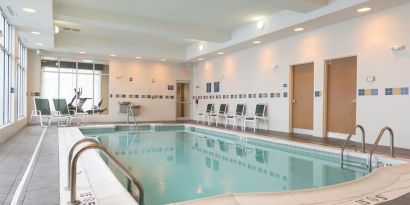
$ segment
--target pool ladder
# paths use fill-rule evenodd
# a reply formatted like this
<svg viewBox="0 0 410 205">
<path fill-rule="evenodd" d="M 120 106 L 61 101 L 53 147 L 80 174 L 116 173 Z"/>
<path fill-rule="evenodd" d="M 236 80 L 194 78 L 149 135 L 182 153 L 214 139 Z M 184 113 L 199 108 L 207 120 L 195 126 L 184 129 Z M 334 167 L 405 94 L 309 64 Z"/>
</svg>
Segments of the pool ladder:
<svg viewBox="0 0 410 205">
<path fill-rule="evenodd" d="M 70 190 L 70 200 L 67 204 L 77 205 L 82 203 L 76 198 L 76 190 L 77 168 L 77 164 L 78 160 L 82 153 L 90 149 L 95 149 L 101 151 L 107 158 L 113 162 L 116 166 L 127 178 L 127 189 L 129 193 L 133 196 L 133 198 L 137 200 L 139 205 L 144 205 L 144 192 L 142 184 L 127 170 L 123 164 L 116 159 L 116 157 L 111 154 L 105 147 L 101 145 L 99 141 L 91 138 L 85 138 L 78 141 L 70 148 L 68 159 L 68 185 L 65 190 Z M 132 189 L 131 182 L 138 187 L 138 196 L 132 193 Z M 80 149 L 74 154 L 75 148 L 84 143 L 90 143 Z"/>
<path fill-rule="evenodd" d="M 353 130 L 348 136 L 345 141 L 341 149 L 341 153 L 340 160 L 341 168 L 344 168 L 344 165 L 345 163 L 350 164 L 356 164 L 363 165 L 367 167 L 369 165 L 361 163 L 344 159 L 344 151 L 346 148 L 348 144 L 351 139 L 351 137 L 355 134 L 355 130 L 356 132 L 357 128 L 359 128 L 362 134 L 362 148 L 361 150 L 364 154 L 365 152 L 365 145 L 366 147 L 365 138 L 365 132 L 364 127 L 360 125 L 356 125 Z"/>
<path fill-rule="evenodd" d="M 389 131 L 390 137 L 390 152 L 391 150 L 390 156 L 393 157 L 395 156 L 394 138 L 394 134 L 392 129 L 391 128 L 386 126 L 380 131 L 378 136 L 373 144 L 373 145 L 369 153 L 368 164 L 365 165 L 369 170 L 370 173 L 372 170 L 372 161 L 373 155 L 380 141 L 386 130 Z M 356 129 L 358 128 L 361 130 L 362 134 L 362 152 L 365 153 L 365 145 L 366 147 L 365 140 L 365 132 L 363 126 L 359 125 L 356 125 L 353 132 L 349 134 L 343 145 L 341 150 L 340 163 L 342 168 L 344 168 L 344 163 L 347 162 L 347 163 L 360 164 L 362 165 L 362 163 L 351 161 L 344 159 L 344 151 L 348 144 Z"/>
<path fill-rule="evenodd" d="M 134 129 L 138 128 L 137 127 L 137 121 L 136 121 L 134 113 L 132 109 L 131 104 L 128 106 L 127 117 L 127 124 L 129 124 L 130 119 L 129 119 L 131 115 L 134 123 Z"/>
</svg>

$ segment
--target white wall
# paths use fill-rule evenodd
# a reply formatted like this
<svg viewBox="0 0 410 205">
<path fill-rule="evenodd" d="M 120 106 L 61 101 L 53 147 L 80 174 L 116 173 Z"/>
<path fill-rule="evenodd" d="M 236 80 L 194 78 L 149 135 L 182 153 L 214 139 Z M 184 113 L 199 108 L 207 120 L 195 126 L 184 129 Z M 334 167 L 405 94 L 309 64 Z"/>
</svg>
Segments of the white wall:
<svg viewBox="0 0 410 205">
<path fill-rule="evenodd" d="M 269 130 L 289 132 L 289 98 L 283 98 L 283 93 L 289 90 L 281 85 L 289 83 L 289 69 L 291 65 L 309 62 L 314 62 L 315 69 L 314 73 L 315 81 L 314 86 L 316 91 L 324 91 L 324 60 L 329 59 L 357 55 L 358 63 L 357 87 L 365 89 L 372 88 L 379 88 L 379 96 L 359 96 L 357 100 L 357 123 L 364 125 L 367 132 L 367 141 L 372 143 L 381 128 L 387 125 L 392 127 L 396 135 L 396 147 L 410 148 L 410 128 L 408 124 L 410 116 L 410 96 L 384 96 L 384 89 L 388 87 L 410 87 L 410 53 L 409 48 L 402 51 L 392 52 L 390 48 L 395 45 L 404 44 L 410 47 L 410 28 L 408 24 L 410 20 L 410 4 L 404 5 L 316 30 L 237 52 L 199 63 L 194 69 L 193 78 L 193 86 L 200 86 L 194 89 L 193 96 L 206 96 L 205 87 L 206 82 L 220 82 L 221 92 L 218 94 L 240 94 L 281 92 L 281 98 L 224 99 L 200 100 L 199 105 L 193 104 L 193 113 L 197 113 L 204 109 L 206 103 L 213 101 L 218 109 L 220 103 L 229 102 L 230 111 L 234 111 L 236 103 L 246 101 L 248 113 L 254 112 L 255 104 L 261 102 L 268 102 Z M 314 136 L 322 136 L 323 112 L 323 97 L 314 97 Z M 377 81 L 370 83 L 366 82 L 366 76 L 375 76 Z M 387 137 L 381 143 L 387 145 Z M 278 69 L 272 68 L 278 64 Z"/>
<path fill-rule="evenodd" d="M 119 107 L 118 102 L 123 101 L 129 101 L 135 104 L 141 105 L 141 110 L 140 114 L 136 119 L 139 121 L 172 121 L 176 119 L 176 82 L 180 80 L 183 81 L 191 81 L 192 77 L 192 69 L 185 67 L 179 63 L 163 62 L 157 62 L 138 60 L 133 60 L 117 58 L 112 58 L 109 62 L 110 75 L 109 80 L 109 93 L 113 95 L 109 102 L 109 115 L 101 115 L 97 117 L 93 117 L 92 121 L 100 121 L 111 122 L 126 121 L 128 115 L 119 113 Z M 163 99 L 150 99 L 148 98 L 142 99 L 140 95 L 164 95 Z M 116 98 L 116 94 L 125 94 L 126 98 Z M 133 95 L 139 95 L 139 99 L 133 98 L 128 98 L 130 94 Z M 168 85 L 174 85 L 174 90 L 168 90 Z M 174 96 L 174 99 L 165 99 L 165 96 Z M 133 78 L 133 82 L 129 82 L 129 78 Z"/>
</svg>

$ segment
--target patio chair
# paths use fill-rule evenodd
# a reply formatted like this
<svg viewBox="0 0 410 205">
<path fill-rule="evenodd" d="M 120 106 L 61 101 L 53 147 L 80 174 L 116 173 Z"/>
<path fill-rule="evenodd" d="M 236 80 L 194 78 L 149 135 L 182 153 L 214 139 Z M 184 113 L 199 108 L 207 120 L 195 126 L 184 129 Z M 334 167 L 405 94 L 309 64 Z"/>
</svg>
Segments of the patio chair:
<svg viewBox="0 0 410 205">
<path fill-rule="evenodd" d="M 203 112 L 198 114 L 197 123 L 198 123 L 199 119 L 198 118 L 201 117 L 202 117 L 202 121 L 204 125 L 204 123 L 206 118 L 208 118 L 208 124 L 210 124 L 209 120 L 209 116 L 213 111 L 214 105 L 210 103 L 208 104 L 207 105 L 206 110 Z"/>
<path fill-rule="evenodd" d="M 253 114 L 246 114 L 243 123 L 243 129 L 246 130 L 246 123 L 248 122 L 253 123 L 254 131 L 255 133 L 256 131 L 257 121 L 260 120 L 264 121 L 266 125 L 266 104 L 257 104 L 255 109 L 255 113 Z"/>
<path fill-rule="evenodd" d="M 243 121 L 245 110 L 245 104 L 241 103 L 239 104 L 237 104 L 235 113 L 231 114 L 227 114 L 229 115 L 226 117 L 225 129 L 228 125 L 229 127 L 229 121 L 233 121 L 234 122 L 233 127 L 233 129 L 237 129 L 236 128 L 238 121 L 242 122 L 243 125 Z"/>
<path fill-rule="evenodd" d="M 39 117 L 39 119 L 41 127 L 46 127 L 50 126 L 53 120 L 57 120 L 58 124 L 58 125 L 62 125 L 67 124 L 67 122 L 68 118 L 64 116 L 61 116 L 58 111 L 51 111 L 49 101 L 48 99 L 44 98 L 35 97 L 34 99 L 33 97 L 34 105 L 34 109 L 31 114 L 30 121 L 31 122 L 33 117 Z M 43 123 L 43 118 L 47 119 L 47 123 L 46 126 L 44 121 Z"/>
<path fill-rule="evenodd" d="M 211 123 L 213 118 L 214 119 L 217 127 L 218 125 L 218 120 L 221 118 L 227 117 L 227 104 L 220 104 L 219 111 L 216 113 L 214 113 L 210 114 L 209 119 L 209 120 Z"/>
<path fill-rule="evenodd" d="M 69 110 L 68 103 L 67 105 L 66 99 L 53 99 L 54 106 L 56 111 L 60 113 L 57 114 L 62 117 L 67 117 L 67 124 L 65 125 L 71 125 L 72 120 L 77 118 L 82 120 L 80 121 L 84 123 L 84 119 L 83 119 L 87 113 L 78 113 L 74 110 Z"/>
</svg>

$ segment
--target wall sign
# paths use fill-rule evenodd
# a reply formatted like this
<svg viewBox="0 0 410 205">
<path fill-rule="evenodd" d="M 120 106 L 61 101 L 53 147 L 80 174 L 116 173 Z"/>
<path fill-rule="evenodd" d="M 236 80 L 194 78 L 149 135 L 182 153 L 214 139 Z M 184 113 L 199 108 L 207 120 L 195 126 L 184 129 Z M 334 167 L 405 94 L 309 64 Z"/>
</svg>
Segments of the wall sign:
<svg viewBox="0 0 410 205">
<path fill-rule="evenodd" d="M 206 92 L 208 93 L 212 92 L 212 84 L 211 83 L 207 83 L 206 86 Z"/>
<path fill-rule="evenodd" d="M 220 83 L 218 82 L 214 82 L 214 92 L 219 92 L 220 90 Z"/>
<path fill-rule="evenodd" d="M 174 90 L 174 85 L 168 85 L 168 90 Z"/>
</svg>

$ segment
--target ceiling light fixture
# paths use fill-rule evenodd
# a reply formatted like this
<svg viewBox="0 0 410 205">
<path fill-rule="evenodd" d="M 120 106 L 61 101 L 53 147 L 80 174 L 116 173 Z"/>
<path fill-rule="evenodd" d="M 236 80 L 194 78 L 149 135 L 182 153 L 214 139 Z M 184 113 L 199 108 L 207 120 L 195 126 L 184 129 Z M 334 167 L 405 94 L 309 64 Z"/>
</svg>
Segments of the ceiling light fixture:
<svg viewBox="0 0 410 205">
<path fill-rule="evenodd" d="M 363 7 L 365 8 L 361 8 L 356 11 L 360 13 L 371 11 L 370 10 L 372 9 L 369 7 Z"/>
<path fill-rule="evenodd" d="M 225 53 L 221 52 L 216 53 L 219 55 L 223 55 Z"/>
<path fill-rule="evenodd" d="M 138 57 L 134 57 L 137 59 L 142 59 L 142 57 L 136 56 Z"/>
<path fill-rule="evenodd" d="M 110 54 L 111 57 L 116 57 L 116 54 Z"/>
<path fill-rule="evenodd" d="M 85 54 L 87 52 L 82 51 L 78 52 L 81 54 Z"/>
<path fill-rule="evenodd" d="M 198 48 L 200 52 L 201 51 L 204 49 L 204 45 L 202 44 L 203 43 L 199 44 Z"/>
<path fill-rule="evenodd" d="M 258 21 L 257 21 L 256 25 L 257 29 L 262 30 L 263 29 L 265 25 L 265 21 L 264 20 L 260 20 Z"/>
<path fill-rule="evenodd" d="M 45 44 L 41 43 L 36 43 L 35 45 L 39 46 L 43 46 Z"/>
<path fill-rule="evenodd" d="M 196 60 L 200 61 L 205 60 L 203 58 L 199 58 Z"/>
<path fill-rule="evenodd" d="M 256 44 L 261 44 L 263 42 L 256 40 L 258 41 L 254 41 L 251 43 Z"/>
<path fill-rule="evenodd" d="M 34 13 L 37 11 L 35 9 L 29 8 L 24 8 L 22 10 L 25 12 L 30 13 Z"/>
<path fill-rule="evenodd" d="M 160 59 L 160 61 L 165 62 L 166 60 L 167 59 L 164 58 Z"/>
<path fill-rule="evenodd" d="M 59 27 L 55 25 L 54 28 L 54 33 L 57 34 L 59 33 Z"/>
<path fill-rule="evenodd" d="M 304 28 L 300 27 L 299 28 L 295 28 L 294 31 L 299 32 L 304 30 Z"/>
<path fill-rule="evenodd" d="M 93 63 L 93 60 L 83 60 L 84 63 Z"/>
<path fill-rule="evenodd" d="M 36 35 L 40 35 L 41 33 L 40 32 L 32 31 L 31 34 Z"/>
</svg>

